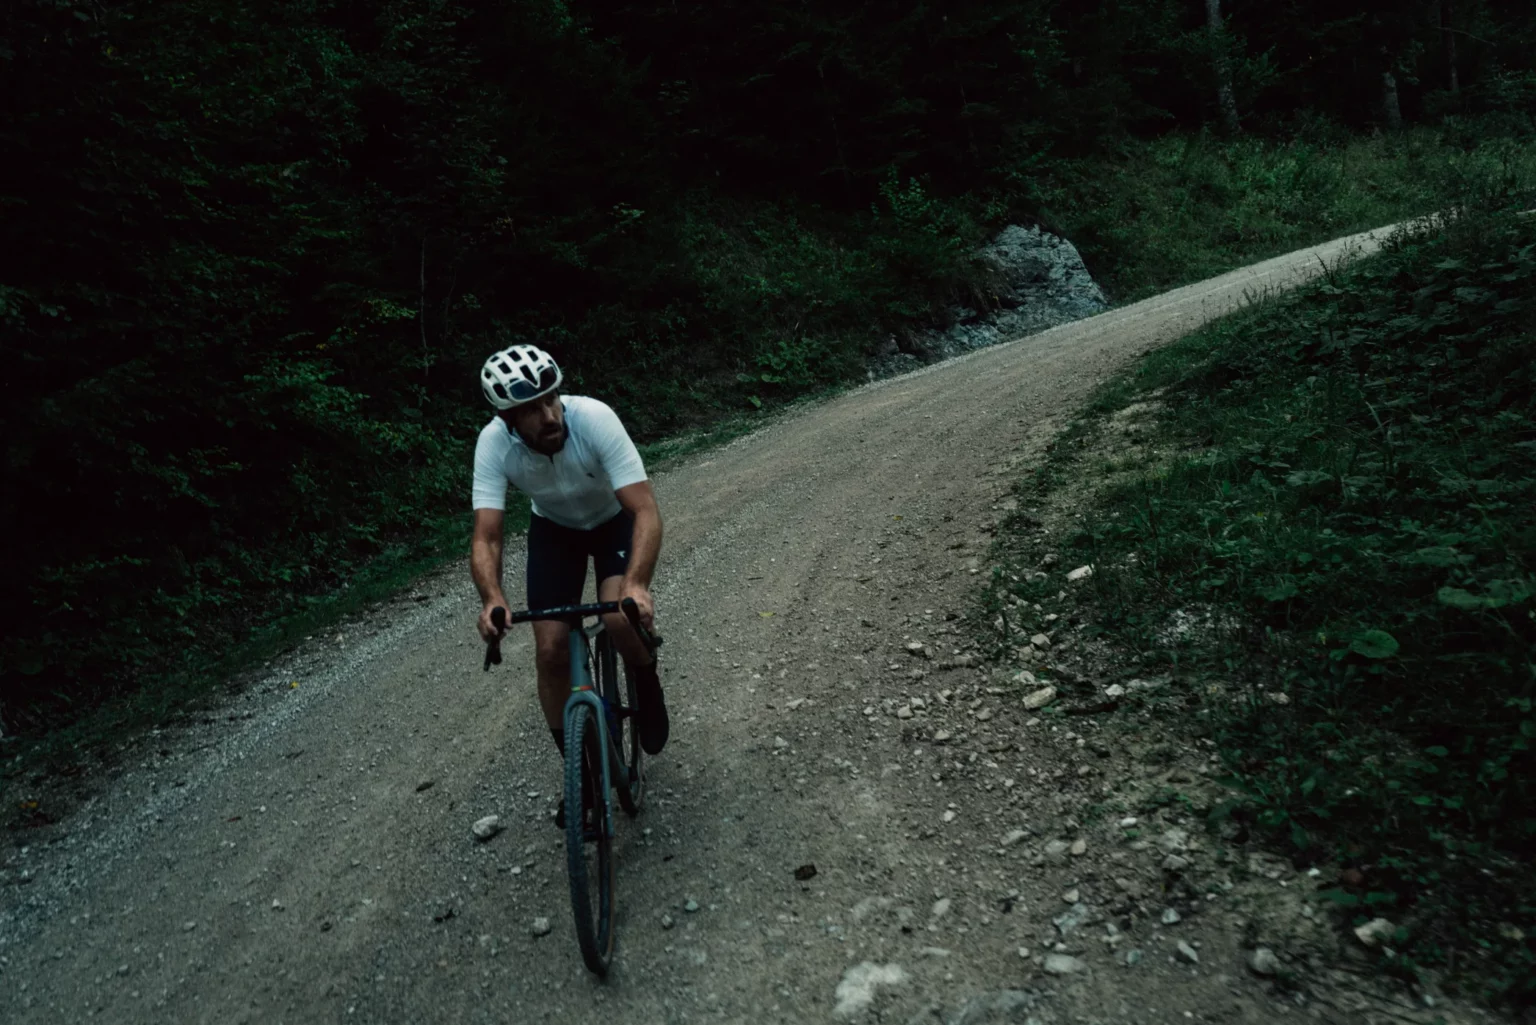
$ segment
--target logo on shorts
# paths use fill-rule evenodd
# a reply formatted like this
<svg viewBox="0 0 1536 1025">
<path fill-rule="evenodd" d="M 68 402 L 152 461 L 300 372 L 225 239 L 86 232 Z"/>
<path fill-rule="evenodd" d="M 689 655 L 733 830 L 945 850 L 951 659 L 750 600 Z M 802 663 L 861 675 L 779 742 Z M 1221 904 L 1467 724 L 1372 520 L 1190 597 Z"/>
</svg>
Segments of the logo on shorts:
<svg viewBox="0 0 1536 1025">
<path fill-rule="evenodd" d="M 622 559 L 627 557 L 627 550 L 617 550 L 618 557 Z"/>
</svg>

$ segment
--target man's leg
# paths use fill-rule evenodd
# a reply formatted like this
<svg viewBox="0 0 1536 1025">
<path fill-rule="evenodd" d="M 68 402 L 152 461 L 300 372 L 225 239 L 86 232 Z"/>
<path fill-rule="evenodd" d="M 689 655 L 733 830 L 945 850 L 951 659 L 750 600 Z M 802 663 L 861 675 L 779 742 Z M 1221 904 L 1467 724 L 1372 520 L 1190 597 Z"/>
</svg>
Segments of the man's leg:
<svg viewBox="0 0 1536 1025">
<path fill-rule="evenodd" d="M 539 700 L 552 736 L 563 758 L 565 751 L 563 713 L 570 689 L 569 637 L 572 627 L 567 623 L 551 621 L 536 621 L 532 624 L 535 634 L 537 683 Z M 564 800 L 562 796 L 557 811 L 554 825 L 558 828 L 564 829 Z M 593 808 L 593 794 L 587 779 L 588 789 L 583 801 L 584 809 Z"/>
<path fill-rule="evenodd" d="M 587 555 L 583 535 L 536 515 L 531 518 L 527 539 L 527 557 L 525 575 L 527 607 L 533 611 L 580 603 L 586 577 Z M 563 752 L 563 708 L 569 692 L 569 623 L 536 620 L 532 625 L 535 639 L 538 695 L 548 725 Z"/>
<path fill-rule="evenodd" d="M 580 534 L 535 515 L 530 522 L 526 571 L 527 604 L 530 609 L 539 610 L 576 604 L 580 602 L 585 582 L 587 554 Z M 563 714 L 570 687 L 569 640 L 571 624 L 553 621 L 536 621 L 531 624 L 534 630 L 538 698 L 554 742 L 563 757 L 565 748 Z M 563 798 L 555 825 L 563 828 Z"/>
<path fill-rule="evenodd" d="M 549 728 L 559 738 L 563 732 L 563 711 L 570 692 L 569 636 L 572 628 L 569 623 L 552 621 L 536 621 L 532 624 L 536 650 L 536 669 L 538 696 Z"/>
</svg>

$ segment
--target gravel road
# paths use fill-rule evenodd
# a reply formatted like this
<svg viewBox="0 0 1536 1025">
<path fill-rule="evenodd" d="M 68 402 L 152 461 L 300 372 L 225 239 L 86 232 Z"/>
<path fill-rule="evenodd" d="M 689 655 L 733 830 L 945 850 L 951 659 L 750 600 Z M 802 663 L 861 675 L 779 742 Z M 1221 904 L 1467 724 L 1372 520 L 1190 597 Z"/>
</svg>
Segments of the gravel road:
<svg viewBox="0 0 1536 1025">
<path fill-rule="evenodd" d="M 1064 908 L 1062 888 L 1092 883 L 1041 860 L 1042 843 L 1075 834 L 1053 808 L 1047 751 L 1032 749 L 1017 695 L 990 693 L 983 668 L 952 665 L 968 646 L 958 621 L 984 572 L 990 530 L 1009 488 L 1094 386 L 1138 356 L 1234 308 L 1256 291 L 1283 289 L 1376 242 L 1357 235 L 846 394 L 695 459 L 656 480 L 667 532 L 657 591 L 673 725 L 671 746 L 650 764 L 650 801 L 639 821 L 622 820 L 618 852 L 619 947 L 611 979 L 600 984 L 584 971 L 572 937 L 560 834 L 549 824 L 559 767 L 535 704 L 528 633 L 514 634 L 499 671 L 482 674 L 468 570 L 456 566 L 336 636 L 317 638 L 222 705 L 147 737 L 78 812 L 8 848 L 0 899 L 0 1017 L 7 1022 L 553 1022 L 1070 1021 L 1277 1020 L 1285 1016 L 1242 971 L 1194 964 L 1134 972 L 1095 948 L 1045 969 L 1040 940 Z M 471 823 L 494 813 L 507 828 L 487 843 L 471 836 Z"/>
</svg>

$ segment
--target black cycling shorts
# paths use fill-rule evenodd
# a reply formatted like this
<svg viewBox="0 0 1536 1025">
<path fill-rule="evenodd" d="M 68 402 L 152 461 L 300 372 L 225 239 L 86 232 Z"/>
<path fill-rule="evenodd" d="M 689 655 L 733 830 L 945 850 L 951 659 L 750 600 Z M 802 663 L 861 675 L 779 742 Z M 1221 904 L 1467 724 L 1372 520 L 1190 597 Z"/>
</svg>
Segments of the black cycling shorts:
<svg viewBox="0 0 1536 1025">
<path fill-rule="evenodd" d="M 528 532 L 528 550 L 526 564 L 526 586 L 527 608 L 534 610 L 580 604 L 583 594 L 589 557 L 594 563 L 598 583 L 627 571 L 633 532 L 633 516 L 627 511 L 622 511 L 611 519 L 590 530 L 571 529 L 537 515 L 532 516 Z"/>
</svg>

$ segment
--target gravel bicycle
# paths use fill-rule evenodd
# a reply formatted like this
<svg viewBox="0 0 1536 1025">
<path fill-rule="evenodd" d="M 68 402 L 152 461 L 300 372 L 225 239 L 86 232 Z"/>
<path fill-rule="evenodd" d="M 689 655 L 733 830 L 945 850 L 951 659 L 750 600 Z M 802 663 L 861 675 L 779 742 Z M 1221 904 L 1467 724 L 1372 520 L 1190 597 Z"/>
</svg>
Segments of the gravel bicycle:
<svg viewBox="0 0 1536 1025">
<path fill-rule="evenodd" d="M 641 626 L 638 607 L 632 599 L 622 601 L 522 611 L 509 615 L 500 607 L 492 610 L 492 624 L 500 631 L 513 624 L 542 620 L 572 620 L 570 639 L 571 693 L 564 710 L 565 763 L 564 802 L 567 863 L 577 940 L 587 967 L 600 977 L 607 974 L 615 944 L 612 793 L 628 817 L 639 815 L 644 793 L 635 686 L 626 670 L 621 694 L 617 654 L 600 618 L 593 626 L 582 626 L 583 619 L 622 612 L 646 647 L 653 653 L 662 640 Z M 501 662 L 499 639 L 491 639 L 487 647 L 484 669 Z"/>
</svg>

